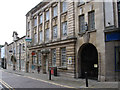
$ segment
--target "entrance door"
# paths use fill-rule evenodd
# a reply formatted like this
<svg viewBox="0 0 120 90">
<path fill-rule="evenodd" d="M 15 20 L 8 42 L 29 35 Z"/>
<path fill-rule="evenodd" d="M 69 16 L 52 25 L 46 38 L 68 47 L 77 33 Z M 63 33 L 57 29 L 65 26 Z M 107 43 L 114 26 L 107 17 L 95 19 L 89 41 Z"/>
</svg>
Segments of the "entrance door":
<svg viewBox="0 0 120 90">
<path fill-rule="evenodd" d="M 48 57 L 49 56 L 45 55 L 43 61 L 43 66 L 44 64 L 43 68 L 43 72 L 45 75 L 48 71 Z"/>
<path fill-rule="evenodd" d="M 98 77 L 98 54 L 96 49 L 94 45 L 90 44 L 86 44 L 82 46 L 81 49 L 80 57 L 81 59 L 81 77 L 85 78 L 83 77 L 85 77 L 85 72 L 89 73 L 88 74 L 88 78 L 97 79 Z"/>
</svg>

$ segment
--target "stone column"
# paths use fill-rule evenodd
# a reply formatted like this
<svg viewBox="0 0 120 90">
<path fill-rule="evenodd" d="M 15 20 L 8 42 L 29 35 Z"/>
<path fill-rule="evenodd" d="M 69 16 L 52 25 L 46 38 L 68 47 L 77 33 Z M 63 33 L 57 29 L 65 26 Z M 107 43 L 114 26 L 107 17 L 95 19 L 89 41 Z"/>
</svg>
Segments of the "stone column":
<svg viewBox="0 0 120 90">
<path fill-rule="evenodd" d="M 68 13 L 67 15 L 68 19 L 68 29 L 67 34 L 68 32 L 68 37 L 73 37 L 75 34 L 75 15 L 74 11 L 75 13 L 74 8 L 74 2 L 68 2 L 68 7 L 67 5 Z"/>
<path fill-rule="evenodd" d="M 45 42 L 45 13 L 44 11 L 42 15 L 43 20 L 42 24 L 43 22 L 42 27 L 42 33 L 43 31 L 42 41 Z"/>
<path fill-rule="evenodd" d="M 61 12 L 60 2 L 59 0 L 58 5 L 58 21 L 57 19 L 58 23 L 57 26 L 58 24 L 58 37 L 56 38 L 60 39 L 61 37 L 61 31 L 60 33 L 61 25 L 61 19 L 60 12 L 61 14 L 60 10 Z"/>
<path fill-rule="evenodd" d="M 39 14 L 37 14 L 37 45 L 39 42 Z"/>
<path fill-rule="evenodd" d="M 50 7 L 49 10 L 50 19 L 49 20 L 49 40 L 52 40 L 52 7 Z"/>
</svg>

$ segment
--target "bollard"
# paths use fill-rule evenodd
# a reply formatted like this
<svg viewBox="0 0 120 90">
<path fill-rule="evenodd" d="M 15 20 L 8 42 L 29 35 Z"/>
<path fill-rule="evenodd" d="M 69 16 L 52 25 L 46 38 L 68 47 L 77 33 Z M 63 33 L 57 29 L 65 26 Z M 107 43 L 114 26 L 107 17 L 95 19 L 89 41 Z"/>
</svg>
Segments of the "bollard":
<svg viewBox="0 0 120 90">
<path fill-rule="evenodd" d="M 51 80 L 51 69 L 49 69 L 49 80 Z"/>
<path fill-rule="evenodd" d="M 85 76 L 86 82 L 86 87 L 88 87 L 88 81 L 87 72 L 85 72 Z"/>
</svg>

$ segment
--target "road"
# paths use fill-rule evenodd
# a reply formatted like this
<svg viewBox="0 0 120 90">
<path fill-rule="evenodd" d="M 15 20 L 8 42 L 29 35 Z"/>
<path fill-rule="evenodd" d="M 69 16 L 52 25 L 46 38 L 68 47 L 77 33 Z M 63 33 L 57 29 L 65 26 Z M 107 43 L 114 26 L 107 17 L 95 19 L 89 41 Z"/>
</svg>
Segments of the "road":
<svg viewBox="0 0 120 90">
<path fill-rule="evenodd" d="M 6 72 L 5 72 L 1 70 L 0 69 L 0 73 L 2 73 L 0 77 L 1 77 L 0 80 L 0 84 L 1 82 L 0 87 L 1 88 L 11 88 L 11 90 L 15 90 L 19 88 L 20 89 L 29 89 L 27 88 L 35 90 L 33 89 L 41 89 L 45 88 L 43 89 L 48 88 L 46 89 L 51 88 L 51 90 L 54 88 L 58 89 L 59 88 L 63 88 L 61 89 L 66 88 L 58 85 L 57 85 L 49 83 L 45 81 L 41 81 L 36 79 L 36 81 L 34 78 L 26 77 L 28 76 L 23 76 L 19 75 Z"/>
</svg>

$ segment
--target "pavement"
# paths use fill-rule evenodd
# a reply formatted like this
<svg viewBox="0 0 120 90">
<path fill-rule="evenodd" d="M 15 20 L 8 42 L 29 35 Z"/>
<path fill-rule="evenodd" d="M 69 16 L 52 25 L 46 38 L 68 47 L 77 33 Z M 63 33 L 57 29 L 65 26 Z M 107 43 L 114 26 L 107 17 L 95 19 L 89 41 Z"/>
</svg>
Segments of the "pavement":
<svg viewBox="0 0 120 90">
<path fill-rule="evenodd" d="M 95 90 L 97 89 L 106 90 L 120 90 L 120 89 L 118 89 L 118 84 L 119 86 L 118 82 L 99 82 L 96 80 L 92 80 L 88 79 L 88 87 L 86 87 L 86 83 L 85 79 L 77 79 L 68 77 L 58 76 L 53 76 L 53 74 L 51 80 L 49 80 L 49 76 L 48 74 L 44 74 L 40 72 L 39 74 L 36 72 L 32 73 L 32 72 L 27 73 L 22 71 L 16 71 L 5 69 L 1 69 L 5 72 L 11 73 L 23 76 L 29 78 L 36 80 L 42 81 L 48 83 L 54 84 L 55 85 L 62 86 L 66 88 L 82 88 L 80 89 L 87 88 L 96 88 Z"/>
</svg>

